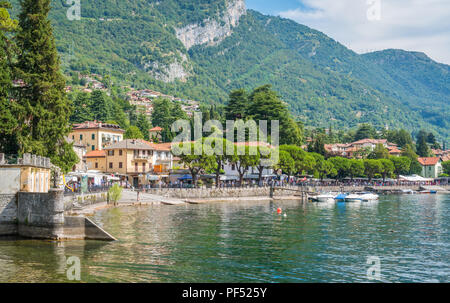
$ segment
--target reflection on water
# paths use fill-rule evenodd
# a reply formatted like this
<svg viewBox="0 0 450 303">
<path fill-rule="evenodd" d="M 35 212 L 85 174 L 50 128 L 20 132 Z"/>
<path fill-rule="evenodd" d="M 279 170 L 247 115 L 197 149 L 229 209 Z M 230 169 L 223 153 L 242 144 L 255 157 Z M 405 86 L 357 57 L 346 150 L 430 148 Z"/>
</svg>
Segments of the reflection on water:
<svg viewBox="0 0 450 303">
<path fill-rule="evenodd" d="M 411 195 L 407 196 L 387 196 L 376 202 L 332 203 L 304 204 L 298 201 L 229 203 L 203 205 L 134 207 L 111 209 L 97 213 L 93 219 L 120 240 L 113 243 L 84 241 L 63 243 L 40 241 L 5 239 L 0 241 L 0 282 L 68 282 L 66 276 L 66 257 L 79 256 L 82 265 L 81 276 L 82 282 L 367 282 L 366 274 L 368 267 L 366 261 L 369 256 L 378 256 L 381 261 L 382 280 L 388 282 L 447 282 L 450 275 L 449 243 L 450 195 Z M 279 206 L 286 214 L 286 218 L 275 213 Z"/>
</svg>

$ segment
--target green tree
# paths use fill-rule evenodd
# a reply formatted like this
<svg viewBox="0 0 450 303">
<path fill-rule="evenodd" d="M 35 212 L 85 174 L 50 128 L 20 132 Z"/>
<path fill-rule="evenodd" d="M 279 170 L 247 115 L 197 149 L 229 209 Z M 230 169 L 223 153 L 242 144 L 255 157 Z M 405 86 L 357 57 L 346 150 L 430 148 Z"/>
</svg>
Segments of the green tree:
<svg viewBox="0 0 450 303">
<path fill-rule="evenodd" d="M 410 145 L 406 145 L 403 150 L 402 152 L 402 156 L 408 157 L 411 161 L 410 165 L 410 169 L 409 174 L 420 174 L 422 170 L 422 168 L 420 164 L 417 159 L 418 159 L 418 156 L 414 151 L 413 147 Z"/>
<path fill-rule="evenodd" d="M 122 196 L 122 192 L 123 190 L 118 184 L 114 184 L 109 190 L 108 193 L 110 200 L 114 202 L 115 205 L 119 200 L 120 200 Z"/>
<path fill-rule="evenodd" d="M 144 137 L 140 130 L 137 126 L 130 126 L 126 131 L 124 135 L 124 139 L 143 139 Z"/>
<path fill-rule="evenodd" d="M 198 181 L 198 176 L 208 170 L 211 170 L 215 168 L 215 157 L 213 156 L 207 155 L 203 149 L 202 150 L 200 155 L 196 155 L 195 152 L 196 150 L 195 143 L 180 143 L 173 146 L 173 154 L 180 158 L 180 163 L 181 163 L 188 168 L 191 174 L 193 183 L 196 188 Z M 188 154 L 180 152 L 186 148 L 185 144 L 188 146 Z M 202 139 L 203 141 L 206 139 Z"/>
<path fill-rule="evenodd" d="M 363 175 L 364 173 L 364 169 L 365 169 L 363 160 L 359 159 L 350 159 L 350 164 L 349 168 L 348 173 L 352 181 L 353 181 L 354 177 L 358 177 Z"/>
<path fill-rule="evenodd" d="M 110 106 L 106 99 L 106 98 L 105 94 L 101 91 L 99 90 L 95 90 L 91 95 L 91 105 L 92 115 L 95 120 L 105 122 L 103 121 L 108 121 L 111 116 L 110 113 Z"/>
<path fill-rule="evenodd" d="M 12 46 L 12 41 L 7 38 L 6 33 L 14 31 L 17 27 L 17 22 L 11 19 L 7 9 L 12 7 L 6 2 L 0 2 L 0 152 L 11 154 L 17 154 L 18 148 L 16 132 L 19 126 L 16 117 L 19 107 L 16 102 L 10 101 L 10 96 L 12 85 L 12 76 L 11 63 L 12 56 L 11 52 Z"/>
<path fill-rule="evenodd" d="M 268 121 L 268 134 L 271 135 L 271 121 L 279 121 L 279 128 L 280 144 L 288 144 L 301 145 L 302 141 L 302 135 L 297 123 L 294 121 L 289 112 L 287 106 L 280 98 L 276 92 L 272 90 L 270 85 L 265 85 L 255 89 L 249 97 L 249 102 L 248 113 L 251 113 L 250 118 L 256 121 Z"/>
<path fill-rule="evenodd" d="M 401 148 L 405 147 L 408 144 L 412 146 L 413 145 L 413 141 L 410 133 L 403 129 L 399 129 L 401 130 L 396 130 L 390 131 L 387 133 L 386 138 L 389 142 L 395 143 Z"/>
<path fill-rule="evenodd" d="M 374 150 L 369 154 L 368 158 L 371 159 L 389 159 L 389 151 L 385 148 L 383 144 L 377 144 Z"/>
<path fill-rule="evenodd" d="M 420 135 L 419 133 L 417 144 L 417 154 L 421 157 L 428 157 L 430 154 L 430 150 L 426 141 L 426 135 Z"/>
<path fill-rule="evenodd" d="M 278 170 L 280 170 L 290 178 L 290 176 L 291 176 L 297 172 L 294 159 L 293 159 L 289 153 L 283 150 L 279 150 L 279 157 L 278 162 L 275 167 Z"/>
<path fill-rule="evenodd" d="M 234 155 L 230 159 L 231 164 L 235 165 L 237 172 L 238 170 L 240 186 L 243 187 L 243 181 L 244 175 L 248 172 L 250 168 L 258 166 L 260 160 L 258 152 L 255 156 L 252 154 L 249 146 L 245 146 L 243 147 L 235 145 L 234 151 Z M 242 149 L 242 152 L 239 150 Z"/>
<path fill-rule="evenodd" d="M 401 156 L 403 157 L 392 157 L 391 160 L 394 166 L 394 170 L 393 171 L 395 175 L 396 175 L 398 179 L 400 175 L 404 174 L 408 174 L 410 170 L 410 166 L 412 161 L 409 157 Z"/>
<path fill-rule="evenodd" d="M 380 172 L 383 178 L 383 182 L 385 182 L 386 178 L 391 176 L 395 169 L 394 165 L 392 161 L 388 159 L 381 159 L 379 160 L 382 166 L 382 168 Z"/>
<path fill-rule="evenodd" d="M 376 131 L 371 124 L 362 124 L 358 129 L 356 132 L 354 139 L 354 140 L 358 141 L 364 139 L 372 139 L 377 137 L 377 135 Z"/>
<path fill-rule="evenodd" d="M 61 156 L 72 150 L 71 146 L 66 144 L 65 137 L 70 132 L 69 121 L 72 110 L 71 104 L 65 93 L 65 80 L 60 70 L 60 63 L 53 35 L 53 30 L 48 17 L 50 9 L 50 0 L 22 0 L 21 5 L 21 11 L 19 15 L 19 22 L 20 30 L 16 37 L 19 53 L 16 66 L 17 78 L 23 80 L 24 84 L 16 89 L 16 98 L 22 109 L 17 118 L 21 127 L 17 132 L 20 149 L 18 154 L 29 153 L 50 157 L 54 164 L 61 164 Z M 64 163 L 71 167 L 74 163 Z"/>
<path fill-rule="evenodd" d="M 442 163 L 443 171 L 445 174 L 450 175 L 450 161 L 446 161 Z"/>
<path fill-rule="evenodd" d="M 342 180 L 348 176 L 349 174 L 350 169 L 351 165 L 351 161 L 349 159 L 341 157 L 334 157 L 329 159 L 329 160 L 333 165 L 336 170 L 337 174 L 336 173 L 338 180 Z"/>
<path fill-rule="evenodd" d="M 233 90 L 230 94 L 228 102 L 225 109 L 226 111 L 226 119 L 234 121 L 241 119 L 245 120 L 247 116 L 248 98 L 248 93 L 243 89 Z"/>
<path fill-rule="evenodd" d="M 78 93 L 73 104 L 74 109 L 70 119 L 70 122 L 75 123 L 82 123 L 87 121 L 91 121 L 93 120 L 93 116 L 91 106 L 91 100 L 88 93 L 83 92 L 79 92 L 81 93 Z"/>
<path fill-rule="evenodd" d="M 373 178 L 376 174 L 381 174 L 383 169 L 383 166 L 380 160 L 369 159 L 365 159 L 364 162 L 365 173 L 368 178 L 369 178 L 369 182 L 371 182 Z"/>
<path fill-rule="evenodd" d="M 143 136 L 145 140 L 149 140 L 149 134 L 150 126 L 151 126 L 149 121 L 145 115 L 141 113 L 141 114 L 138 115 L 137 123 L 136 127 L 137 126 L 143 135 Z"/>
</svg>

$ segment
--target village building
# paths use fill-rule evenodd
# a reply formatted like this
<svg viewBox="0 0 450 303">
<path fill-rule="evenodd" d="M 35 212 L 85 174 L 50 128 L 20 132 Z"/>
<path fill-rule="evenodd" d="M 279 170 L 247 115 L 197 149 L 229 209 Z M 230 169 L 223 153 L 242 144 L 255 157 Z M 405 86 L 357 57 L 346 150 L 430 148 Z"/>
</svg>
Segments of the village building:
<svg viewBox="0 0 450 303">
<path fill-rule="evenodd" d="M 87 170 L 95 170 L 103 172 L 106 172 L 106 151 L 104 150 L 96 150 L 88 153 L 84 156 L 84 160 L 86 164 L 87 168 Z"/>
<path fill-rule="evenodd" d="M 125 131 L 118 126 L 114 124 L 110 124 L 94 121 L 89 121 L 79 124 L 74 124 L 72 132 L 67 136 L 76 144 L 81 144 L 86 146 L 87 151 L 101 150 L 109 145 L 123 140 L 123 136 Z"/>
<path fill-rule="evenodd" d="M 418 158 L 418 161 L 422 167 L 422 169 L 421 176 L 425 178 L 438 178 L 440 174 L 444 173 L 443 172 L 443 169 L 441 164 L 442 162 L 440 158 L 438 157 L 421 157 L 423 158 Z"/>
<path fill-rule="evenodd" d="M 161 133 L 163 130 L 163 128 L 156 126 L 149 130 L 149 138 L 152 140 L 161 140 L 162 138 Z"/>
<path fill-rule="evenodd" d="M 363 139 L 351 143 L 347 143 L 329 144 L 325 144 L 325 149 L 330 155 L 348 158 L 352 158 L 356 156 L 360 151 L 366 150 L 369 152 L 373 152 L 377 145 L 381 144 L 388 150 L 390 155 L 395 156 L 400 156 L 402 152 L 396 144 L 388 142 L 386 139 Z"/>
</svg>

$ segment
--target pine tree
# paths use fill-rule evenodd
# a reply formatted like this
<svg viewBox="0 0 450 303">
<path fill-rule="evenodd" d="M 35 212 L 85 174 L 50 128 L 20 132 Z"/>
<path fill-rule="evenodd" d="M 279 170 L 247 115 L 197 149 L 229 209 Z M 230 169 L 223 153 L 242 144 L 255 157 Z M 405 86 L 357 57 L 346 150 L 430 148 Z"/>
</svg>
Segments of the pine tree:
<svg viewBox="0 0 450 303">
<path fill-rule="evenodd" d="M 226 108 L 226 119 L 234 121 L 240 119 L 245 119 L 247 114 L 248 100 L 248 96 L 247 92 L 243 89 L 239 89 L 239 90 L 232 91 L 229 96 L 229 100 L 227 105 Z"/>
<path fill-rule="evenodd" d="M 97 90 L 92 93 L 91 98 L 91 105 L 93 118 L 98 121 L 105 122 L 109 120 L 110 116 L 110 114 L 109 105 L 103 92 L 99 90 Z"/>
<path fill-rule="evenodd" d="M 93 120 L 93 116 L 91 108 L 91 100 L 88 94 L 83 92 L 78 94 L 74 102 L 74 110 L 70 119 L 71 123 L 82 123 L 84 122 Z"/>
<path fill-rule="evenodd" d="M 65 81 L 60 69 L 60 62 L 54 40 L 52 27 L 48 18 L 48 14 L 50 10 L 50 0 L 22 0 L 21 5 L 21 11 L 19 15 L 19 22 L 20 30 L 16 37 L 19 53 L 16 67 L 18 79 L 22 80 L 24 84 L 16 89 L 16 96 L 17 102 L 22 108 L 17 116 L 20 127 L 17 133 L 19 146 L 19 154 L 30 153 L 50 157 L 53 164 L 60 166 L 64 171 L 69 169 L 76 163 L 72 146 L 66 143 L 65 136 L 70 132 L 69 120 L 72 110 L 71 104 L 65 93 Z"/>
<path fill-rule="evenodd" d="M 138 116 L 137 123 L 136 127 L 137 126 L 143 135 L 143 136 L 145 140 L 149 140 L 149 137 L 150 123 L 147 118 L 144 114 L 140 113 Z"/>
<path fill-rule="evenodd" d="M 0 2 L 0 152 L 11 154 L 17 153 L 18 146 L 17 144 L 16 131 L 18 124 L 14 114 L 18 111 L 17 103 L 10 101 L 10 93 L 12 86 L 11 74 L 12 74 L 10 61 L 11 55 L 9 52 L 11 49 L 11 41 L 6 37 L 5 33 L 14 31 L 17 26 L 17 21 L 12 21 L 7 9 L 12 7 L 6 2 Z"/>
</svg>

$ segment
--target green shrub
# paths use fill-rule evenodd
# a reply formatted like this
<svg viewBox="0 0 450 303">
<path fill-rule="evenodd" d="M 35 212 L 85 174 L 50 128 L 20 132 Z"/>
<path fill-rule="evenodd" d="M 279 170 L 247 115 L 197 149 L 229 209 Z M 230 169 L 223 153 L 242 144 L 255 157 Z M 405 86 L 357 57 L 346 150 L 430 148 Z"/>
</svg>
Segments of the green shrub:
<svg viewBox="0 0 450 303">
<path fill-rule="evenodd" d="M 118 184 L 114 184 L 110 189 L 108 193 L 109 193 L 110 200 L 114 202 L 114 203 L 118 203 L 116 202 L 121 199 L 123 190 Z"/>
</svg>

